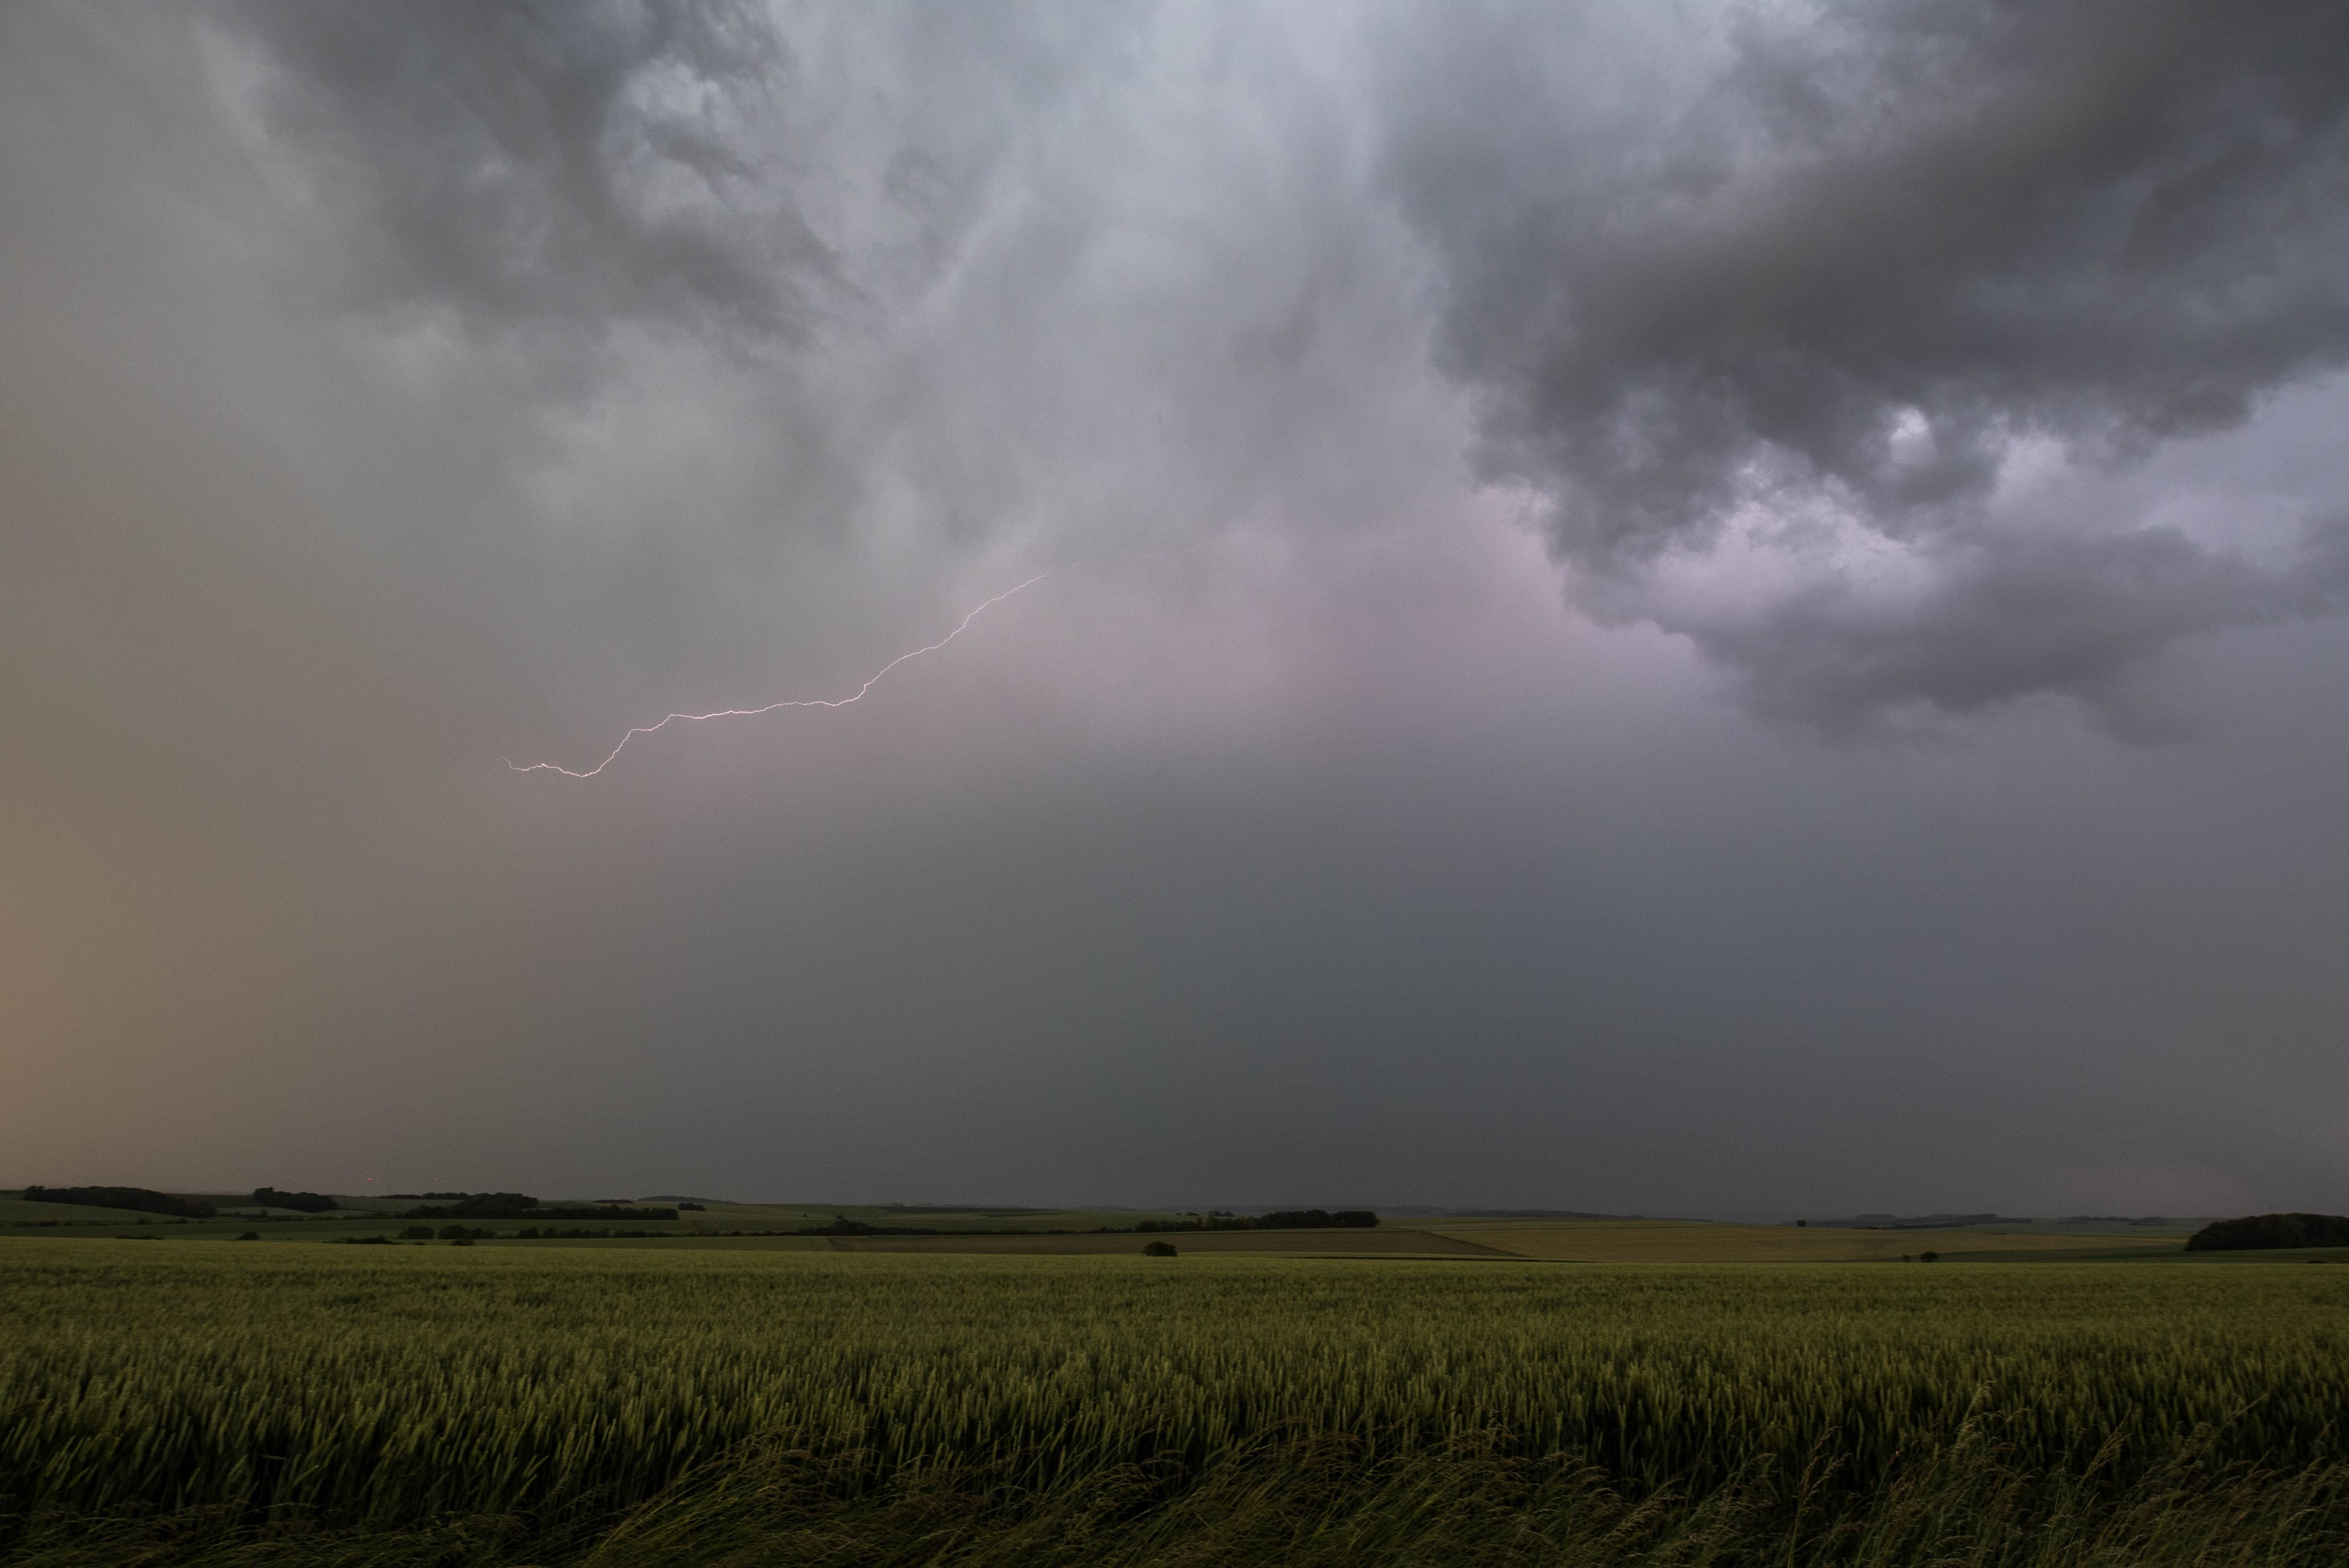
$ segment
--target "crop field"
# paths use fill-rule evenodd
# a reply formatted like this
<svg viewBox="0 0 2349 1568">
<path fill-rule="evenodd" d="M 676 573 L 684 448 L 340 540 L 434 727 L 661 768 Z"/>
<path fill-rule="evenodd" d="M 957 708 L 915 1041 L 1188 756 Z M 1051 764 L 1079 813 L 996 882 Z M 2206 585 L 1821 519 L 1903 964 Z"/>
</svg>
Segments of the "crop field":
<svg viewBox="0 0 2349 1568">
<path fill-rule="evenodd" d="M 1723 1224 L 1691 1221 L 1465 1221 L 1442 1219 L 1424 1221 L 1429 1230 L 1531 1260 L 1594 1262 L 1888 1262 L 1932 1251 L 1950 1261 L 2015 1261 L 2090 1254 L 2150 1257 L 2182 1253 L 2182 1240 L 2134 1234 L 1992 1231 L 1968 1229 L 1862 1230 Z"/>
<path fill-rule="evenodd" d="M 710 1252 L 834 1251 L 840 1249 L 836 1240 L 817 1236 L 720 1233 L 698 1235 L 668 1235 L 642 1238 L 622 1237 L 589 1237 L 490 1241 L 483 1246 L 523 1251 L 591 1250 L 689 1255 Z"/>
<path fill-rule="evenodd" d="M 152 1219 L 130 1210 L 69 1205 L 28 1200 L 16 1197 L 0 1195 L 0 1223 L 49 1220 L 78 1224 L 116 1223 L 134 1223 L 142 1219 Z"/>
<path fill-rule="evenodd" d="M 1374 1230 L 1244 1231 L 1177 1233 L 1164 1237 L 1185 1255 L 1267 1254 L 1300 1257 L 1513 1259 L 1516 1254 L 1469 1239 L 1418 1230 L 1382 1228 Z M 833 1244 L 841 1251 L 1042 1256 L 1133 1255 L 1147 1238 L 1126 1233 L 1019 1236 L 842 1238 Z"/>
<path fill-rule="evenodd" d="M 1570 1536 L 1597 1561 L 1744 1560 L 1863 1560 L 1887 1530 L 2005 1531 L 1976 1562 L 2050 1562 L 2048 1542 L 2076 1540 L 2082 1561 L 2239 1561 L 2178 1552 L 2264 1541 L 2262 1562 L 2318 1562 L 2344 1541 L 2335 1454 L 2349 1406 L 2349 1269 L 2147 1269 L 2106 1265 L 1617 1267 L 1218 1256 L 986 1257 L 730 1249 L 271 1247 L 25 1240 L 0 1245 L 0 1507 L 17 1561 L 64 1563 L 235 1552 L 290 1563 L 440 1531 L 477 1559 L 812 1561 L 1554 1561 Z M 2155 1516 L 2162 1526 L 2123 1559 L 2087 1549 Z M 895 1542 L 825 1558 L 811 1541 Z"/>
<path fill-rule="evenodd" d="M 1434 1216 L 1390 1219 L 1376 1230 L 1180 1232 L 1170 1238 L 1186 1253 L 1252 1252 L 1296 1256 L 1508 1258 L 1560 1262 L 1886 1262 L 1932 1251 L 1951 1262 L 2034 1261 L 2064 1258 L 2144 1261 L 2180 1258 L 2185 1228 L 2074 1222 L 2038 1226 L 2012 1220 L 1987 1227 L 1878 1230 L 1728 1224 L 1695 1220 Z M 677 1217 L 537 1222 L 508 1219 L 481 1225 L 491 1245 L 543 1248 L 607 1247 L 799 1251 L 820 1250 L 1058 1256 L 1133 1252 L 1136 1223 L 1182 1218 L 1162 1211 L 709 1202 Z M 416 1201 L 346 1198 L 355 1210 L 322 1216 L 240 1213 L 193 1220 L 0 1197 L 0 1237 L 234 1240 L 252 1231 L 264 1241 L 338 1241 L 396 1236 L 410 1223 L 400 1211 Z M 844 1220 L 876 1230 L 932 1233 L 828 1238 L 798 1235 Z M 202 1194 L 227 1210 L 239 1196 Z M 562 1233 L 517 1239 L 522 1229 Z"/>
</svg>

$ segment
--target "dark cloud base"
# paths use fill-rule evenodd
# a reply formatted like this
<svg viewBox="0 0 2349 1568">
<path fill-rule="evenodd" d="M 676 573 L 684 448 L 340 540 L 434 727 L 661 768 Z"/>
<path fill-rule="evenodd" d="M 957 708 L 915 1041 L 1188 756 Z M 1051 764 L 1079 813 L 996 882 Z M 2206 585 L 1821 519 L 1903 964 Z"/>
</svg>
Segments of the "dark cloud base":
<svg viewBox="0 0 2349 1568">
<path fill-rule="evenodd" d="M 2329 5 L 2138 6 L 2123 27 L 2095 10 L 2023 5 L 1889 4 L 1720 11 L 1705 32 L 1641 58 L 1619 16 L 1484 5 L 1430 18 L 1393 81 L 1387 182 L 1444 268 L 1444 362 L 1478 392 L 1485 472 L 1542 490 L 1560 559 L 1607 585 L 1590 600 L 1618 615 L 1653 615 L 1751 679 L 1765 710 L 1846 723 L 1913 701 L 1953 712 L 2047 691 L 2108 703 L 2118 679 L 2176 639 L 2330 603 L 2330 528 L 2299 558 L 2261 568 L 2136 515 L 2038 517 L 2018 527 L 1994 492 L 2019 443 L 2051 441 L 2085 464 L 2126 466 L 2169 441 L 2240 425 L 2268 395 L 2349 358 L 2349 213 L 2336 195 L 2349 182 L 2349 16 Z M 1641 588 L 1661 556 L 1712 548 L 1741 513 L 1830 513 L 1915 555 L 1930 582 L 1922 593 L 1869 602 L 1830 576 L 1726 627 Z M 1708 59 L 1698 80 L 1674 79 L 1674 59 Z"/>
</svg>

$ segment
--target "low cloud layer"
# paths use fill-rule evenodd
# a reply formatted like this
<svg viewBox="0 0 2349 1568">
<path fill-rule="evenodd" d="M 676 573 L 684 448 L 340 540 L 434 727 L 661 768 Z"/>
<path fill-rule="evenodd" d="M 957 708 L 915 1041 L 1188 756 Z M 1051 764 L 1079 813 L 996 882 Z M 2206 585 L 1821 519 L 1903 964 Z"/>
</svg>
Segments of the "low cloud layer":
<svg viewBox="0 0 2349 1568">
<path fill-rule="evenodd" d="M 220 3 L 0 8 L 0 1021 L 22 1091 L 0 1105 L 1 1180 L 465 1186 L 974 1200 L 1439 1202 L 1750 1212 L 2342 1205 L 2339 776 L 2349 574 L 2344 97 L 2333 7 L 2139 8 L 2124 32 L 2046 6 L 447 5 Z M 1048 566 L 1053 574 L 849 707 L 663 731 L 586 784 L 498 760 L 587 764 L 661 713 L 837 696 Z"/>
</svg>

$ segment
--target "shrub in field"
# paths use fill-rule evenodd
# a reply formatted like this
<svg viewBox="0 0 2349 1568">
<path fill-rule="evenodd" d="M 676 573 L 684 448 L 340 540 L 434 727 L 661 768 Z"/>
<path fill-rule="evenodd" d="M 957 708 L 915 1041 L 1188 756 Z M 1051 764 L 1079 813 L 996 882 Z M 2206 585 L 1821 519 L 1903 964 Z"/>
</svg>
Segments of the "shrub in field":
<svg viewBox="0 0 2349 1568">
<path fill-rule="evenodd" d="M 1177 1248 L 1172 1243 L 1163 1241 L 1154 1241 L 1145 1244 L 1142 1250 L 1144 1256 L 1158 1257 L 1173 1257 L 1177 1255 Z"/>
</svg>

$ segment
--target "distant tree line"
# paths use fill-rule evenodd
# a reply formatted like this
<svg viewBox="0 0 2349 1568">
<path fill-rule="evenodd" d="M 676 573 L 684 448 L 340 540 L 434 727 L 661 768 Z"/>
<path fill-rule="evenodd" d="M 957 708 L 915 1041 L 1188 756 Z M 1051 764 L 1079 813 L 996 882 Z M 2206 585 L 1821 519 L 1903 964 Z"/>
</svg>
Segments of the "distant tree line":
<svg viewBox="0 0 2349 1568">
<path fill-rule="evenodd" d="M 1133 1229 L 1141 1233 L 1179 1231 L 1320 1229 L 1332 1228 L 1375 1228 L 1380 1221 L 1374 1212 L 1364 1210 L 1329 1211 L 1318 1209 L 1296 1211 L 1272 1211 L 1254 1216 L 1242 1216 L 1217 1212 L 1173 1220 L 1142 1220 Z"/>
<path fill-rule="evenodd" d="M 1257 1216 L 1241 1216 L 1223 1211 L 1164 1220 L 1143 1220 L 1132 1226 L 1101 1226 L 1089 1234 L 1122 1234 L 1229 1231 L 1348 1228 L 1374 1228 L 1380 1223 L 1374 1212 L 1364 1210 L 1311 1210 L 1275 1211 Z M 1030 1228 L 989 1229 L 881 1225 L 840 1216 L 826 1224 L 762 1233 L 837 1237 L 1040 1236 L 1085 1233 L 1064 1229 L 1040 1230 Z"/>
<path fill-rule="evenodd" d="M 339 1199 L 314 1192 L 285 1192 L 271 1187 L 254 1189 L 251 1197 L 254 1203 L 262 1206 L 314 1213 L 328 1212 L 345 1207 Z"/>
<path fill-rule="evenodd" d="M 593 1239 L 642 1239 L 661 1237 L 663 1232 L 622 1229 L 574 1227 L 561 1230 L 551 1225 L 543 1228 L 525 1227 L 512 1233 L 519 1240 Z"/>
<path fill-rule="evenodd" d="M 34 1186 L 25 1189 L 22 1197 L 30 1201 L 117 1209 L 190 1219 L 211 1219 L 218 1212 L 211 1203 L 144 1189 L 109 1186 L 58 1188 Z"/>
<path fill-rule="evenodd" d="M 546 1205 L 533 1196 L 512 1192 L 424 1194 L 419 1196 L 446 1201 L 424 1204 L 403 1211 L 398 1217 L 421 1220 L 496 1220 L 530 1219 L 651 1220 L 678 1219 L 678 1210 L 673 1207 L 646 1208 L 615 1204 Z"/>
<path fill-rule="evenodd" d="M 880 1225 L 839 1216 L 828 1223 L 783 1231 L 770 1231 L 765 1234 L 840 1237 L 903 1237 L 1063 1235 L 1076 1233 L 1064 1229 L 1041 1231 L 966 1228 L 944 1229 L 935 1227 Z"/>
<path fill-rule="evenodd" d="M 514 1218 L 540 1207 L 540 1199 L 531 1195 L 508 1192 L 463 1193 L 428 1193 L 419 1196 L 430 1201 L 404 1211 L 403 1218 L 435 1219 Z"/>
<path fill-rule="evenodd" d="M 2349 1217 L 2293 1212 L 2266 1214 L 2214 1221 L 2191 1236 L 2185 1244 L 2189 1251 L 2281 1249 L 2349 1246 Z"/>
</svg>

